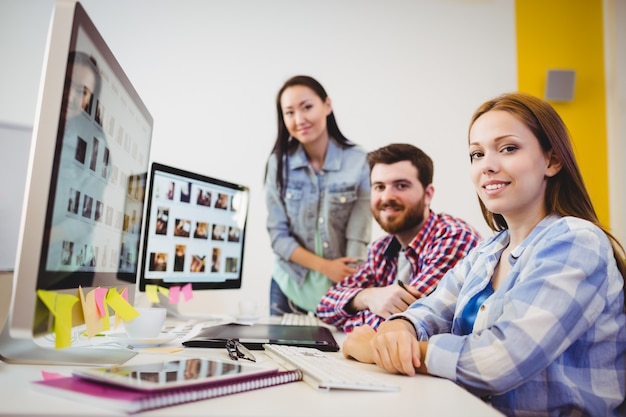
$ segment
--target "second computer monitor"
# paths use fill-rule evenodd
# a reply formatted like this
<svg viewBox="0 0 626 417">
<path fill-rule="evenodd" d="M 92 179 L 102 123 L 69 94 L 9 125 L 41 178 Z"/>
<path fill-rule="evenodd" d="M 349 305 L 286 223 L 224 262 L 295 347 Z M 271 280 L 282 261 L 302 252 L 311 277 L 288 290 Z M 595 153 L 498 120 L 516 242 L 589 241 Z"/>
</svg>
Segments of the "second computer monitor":
<svg viewBox="0 0 626 417">
<path fill-rule="evenodd" d="M 245 236 L 249 196 L 249 187 L 158 163 L 153 163 L 151 167 L 147 205 L 147 214 L 143 240 L 142 261 L 139 279 L 139 291 L 146 291 L 146 284 L 167 287 L 191 284 L 194 290 L 219 289 L 235 289 L 241 287 Z"/>
</svg>

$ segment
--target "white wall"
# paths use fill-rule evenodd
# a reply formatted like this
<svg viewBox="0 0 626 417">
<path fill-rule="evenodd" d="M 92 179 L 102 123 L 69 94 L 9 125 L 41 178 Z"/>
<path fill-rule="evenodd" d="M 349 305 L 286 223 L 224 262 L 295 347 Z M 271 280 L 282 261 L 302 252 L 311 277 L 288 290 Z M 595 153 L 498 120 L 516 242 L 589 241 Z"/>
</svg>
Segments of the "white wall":
<svg viewBox="0 0 626 417">
<path fill-rule="evenodd" d="M 626 219 L 624 215 L 626 204 L 626 165 L 623 160 L 626 155 L 626 24 L 626 0 L 604 0 L 605 56 L 607 103 L 607 113 L 609 165 L 609 189 L 612 233 L 626 246 Z"/>
<path fill-rule="evenodd" d="M 235 182 L 247 184 L 252 190 L 242 289 L 199 294 L 180 309 L 184 311 L 233 312 L 239 298 L 253 298 L 267 306 L 272 255 L 265 227 L 266 212 L 262 184 L 264 165 L 276 134 L 274 102 L 276 93 L 285 79 L 300 72 L 314 76 L 325 86 L 332 100 L 340 127 L 349 138 L 370 150 L 394 141 L 408 141 L 422 148 L 434 158 L 436 194 L 432 208 L 464 217 L 487 234 L 467 173 L 469 165 L 466 146 L 467 124 L 474 109 L 486 99 L 503 92 L 514 90 L 517 86 L 514 0 L 327 0 L 309 1 L 287 0 L 106 0 L 83 0 L 83 4 L 143 98 L 155 119 L 151 159 Z M 0 121 L 32 126 L 49 17 L 53 6 L 52 0 L 0 0 Z"/>
</svg>

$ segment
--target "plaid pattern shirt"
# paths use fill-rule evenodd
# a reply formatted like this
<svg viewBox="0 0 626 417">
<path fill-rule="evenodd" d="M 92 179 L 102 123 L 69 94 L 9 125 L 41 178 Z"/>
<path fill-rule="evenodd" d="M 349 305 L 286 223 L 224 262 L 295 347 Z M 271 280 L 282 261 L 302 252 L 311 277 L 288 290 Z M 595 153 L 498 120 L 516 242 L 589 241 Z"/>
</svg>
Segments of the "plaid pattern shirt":
<svg viewBox="0 0 626 417">
<path fill-rule="evenodd" d="M 402 315 L 414 323 L 419 340 L 428 340 L 426 363 L 429 373 L 452 380 L 479 396 L 489 396 L 493 406 L 507 415 L 530 416 L 616 416 L 615 408 L 624 400 L 625 388 L 626 317 L 624 313 L 623 279 L 616 265 L 611 245 L 604 232 L 589 222 L 573 217 L 548 216 L 538 224 L 526 239 L 512 251 L 508 259 L 512 267 L 506 278 L 479 311 L 471 334 L 463 335 L 461 317 L 467 303 L 489 283 L 503 251 L 509 242 L 508 230 L 503 231 L 483 243 L 446 274 L 433 294 L 416 302 Z"/>
<path fill-rule="evenodd" d="M 438 214 L 431 212 L 423 227 L 405 250 L 406 256 L 410 263 L 411 273 L 407 283 L 413 286 L 425 297 L 435 289 L 443 275 L 480 242 L 480 236 L 474 228 L 464 221 L 444 213 Z M 358 292 L 366 288 L 387 286 L 395 283 L 396 279 L 398 253 L 401 245 L 393 235 L 387 235 L 372 243 L 369 248 L 366 262 L 359 267 L 357 272 L 331 287 L 321 300 L 317 308 L 317 316 L 325 322 L 349 332 L 355 327 L 366 324 L 376 328 L 385 319 L 367 310 L 360 311 L 355 314 L 348 313 L 346 306 Z"/>
</svg>

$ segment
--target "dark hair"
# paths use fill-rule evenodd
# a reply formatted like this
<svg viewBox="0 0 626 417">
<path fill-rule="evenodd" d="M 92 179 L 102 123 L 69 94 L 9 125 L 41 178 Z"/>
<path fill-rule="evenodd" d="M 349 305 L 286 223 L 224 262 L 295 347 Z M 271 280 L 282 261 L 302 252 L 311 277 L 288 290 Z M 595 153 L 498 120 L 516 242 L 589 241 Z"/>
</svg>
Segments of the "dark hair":
<svg viewBox="0 0 626 417">
<path fill-rule="evenodd" d="M 312 77 L 304 75 L 297 75 L 287 80 L 279 90 L 276 99 L 277 123 L 277 137 L 271 153 L 276 155 L 277 161 L 277 174 L 276 183 L 281 194 L 283 193 L 284 184 L 286 181 L 287 172 L 288 168 L 287 163 L 287 155 L 295 151 L 298 146 L 299 142 L 291 137 L 285 124 L 281 104 L 281 99 L 284 92 L 287 88 L 295 86 L 304 86 L 310 88 L 324 102 L 328 96 L 322 85 Z M 327 128 L 329 137 L 333 138 L 339 145 L 345 148 L 355 145 L 346 138 L 340 130 L 337 123 L 333 111 L 327 117 Z M 265 176 L 267 176 L 267 164 L 266 171 Z"/>
<path fill-rule="evenodd" d="M 375 164 L 392 164 L 403 161 L 410 161 L 416 167 L 418 174 L 418 178 L 423 187 L 425 188 L 432 183 L 434 171 L 432 159 L 420 149 L 411 144 L 401 143 L 394 143 L 368 153 L 367 160 L 371 171 Z"/>
<path fill-rule="evenodd" d="M 471 119 L 470 129 L 479 117 L 492 110 L 505 111 L 511 114 L 527 126 L 538 140 L 544 152 L 552 151 L 554 156 L 562 165 L 560 171 L 554 176 L 547 178 L 547 185 L 545 193 L 545 209 L 548 214 L 557 214 L 563 216 L 573 216 L 590 221 L 605 232 L 611 242 L 618 267 L 623 277 L 626 277 L 626 260 L 623 247 L 618 240 L 601 225 L 598 218 L 585 185 L 575 157 L 569 133 L 562 119 L 551 105 L 542 99 L 523 93 L 508 93 L 487 101 L 477 109 Z M 490 212 L 479 199 L 483 216 L 489 227 L 495 231 L 502 230 L 508 227 L 502 215 Z"/>
</svg>

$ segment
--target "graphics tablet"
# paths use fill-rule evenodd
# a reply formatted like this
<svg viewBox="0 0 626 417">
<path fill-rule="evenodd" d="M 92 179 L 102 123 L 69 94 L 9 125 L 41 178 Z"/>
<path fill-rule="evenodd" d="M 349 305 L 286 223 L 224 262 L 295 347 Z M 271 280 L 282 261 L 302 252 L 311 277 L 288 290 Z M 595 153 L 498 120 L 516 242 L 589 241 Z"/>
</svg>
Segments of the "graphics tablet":
<svg viewBox="0 0 626 417">
<path fill-rule="evenodd" d="M 183 342 L 185 347 L 224 348 L 227 340 L 232 339 L 237 340 L 249 349 L 254 350 L 263 350 L 263 344 L 272 344 L 311 347 L 323 351 L 337 352 L 340 348 L 329 329 L 322 326 L 298 326 L 274 324 L 255 324 L 251 326 L 232 324 L 206 327 L 195 337 Z"/>
<path fill-rule="evenodd" d="M 260 366 L 239 361 L 224 361 L 202 358 L 185 358 L 144 364 L 91 368 L 82 368 L 74 370 L 73 374 L 78 377 L 98 382 L 111 384 L 137 390 L 154 391 L 215 383 L 226 380 L 231 381 L 244 380 L 253 376 L 271 375 L 277 372 L 278 368 L 272 368 Z"/>
</svg>

